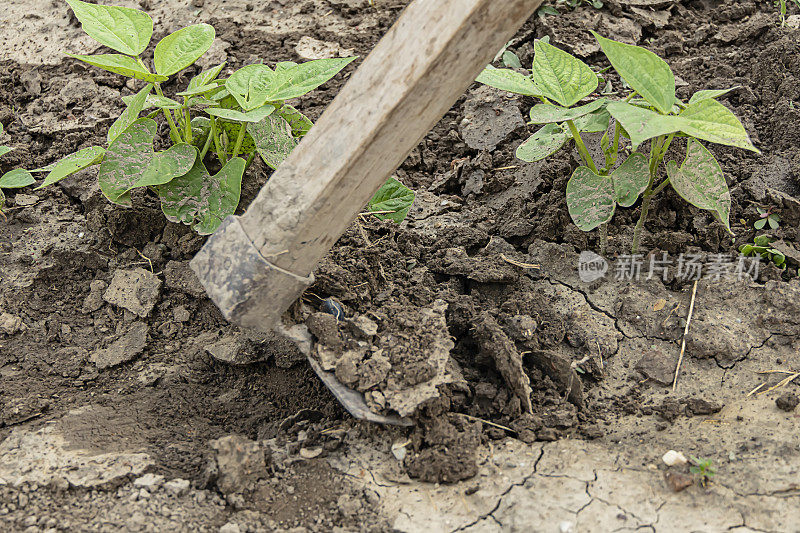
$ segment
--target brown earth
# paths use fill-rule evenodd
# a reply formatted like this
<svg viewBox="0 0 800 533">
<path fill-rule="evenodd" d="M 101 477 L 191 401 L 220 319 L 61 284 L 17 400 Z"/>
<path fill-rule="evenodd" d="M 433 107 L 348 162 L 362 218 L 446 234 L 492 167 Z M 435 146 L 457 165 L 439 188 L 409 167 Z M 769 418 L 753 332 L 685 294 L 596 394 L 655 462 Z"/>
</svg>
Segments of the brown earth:
<svg viewBox="0 0 800 533">
<path fill-rule="evenodd" d="M 670 190 L 655 198 L 642 246 L 648 256 L 698 254 L 706 264 L 753 239 L 757 205 L 782 215 L 777 235 L 790 253 L 786 272 L 762 262 L 757 282 L 705 279 L 699 283 L 679 389 L 670 388 L 693 287 L 672 268 L 663 277 L 633 282 L 607 277 L 588 284 L 578 278 L 578 253 L 599 248 L 596 232 L 582 233 L 569 220 L 563 192 L 577 158 L 566 150 L 545 162 L 527 165 L 514 158 L 515 149 L 532 131 L 523 118 L 534 101 L 474 85 L 425 138 L 396 174 L 418 194 L 406 224 L 358 219 L 319 266 L 315 283 L 289 317 L 310 327 L 319 344 L 348 359 L 334 369 L 339 379 L 366 393 L 372 407 L 407 405 L 404 391 L 431 382 L 411 430 L 355 423 L 316 377 L 296 348 L 276 336 L 253 336 L 227 324 L 188 271 L 188 262 L 205 241 L 183 226 L 166 222 L 153 198 L 142 193 L 135 209 L 114 208 L 101 196 L 92 170 L 44 190 L 9 191 L 8 221 L 0 225 L 0 439 L 0 522 L 4 530 L 186 530 L 269 531 L 277 529 L 399 531 L 472 529 L 476 531 L 552 530 L 567 522 L 583 531 L 610 531 L 599 516 L 628 516 L 613 527 L 670 531 L 675 522 L 694 530 L 791 531 L 798 519 L 798 418 L 785 394 L 798 392 L 793 381 L 768 394 L 747 394 L 763 383 L 762 392 L 790 374 L 757 373 L 800 370 L 800 154 L 795 147 L 800 120 L 800 32 L 781 28 L 770 2 L 648 1 L 617 0 L 529 21 L 510 44 L 525 66 L 531 64 L 534 38 L 545 36 L 593 65 L 604 65 L 587 29 L 653 49 L 672 65 L 682 99 L 699 89 L 739 87 L 721 100 L 740 117 L 762 155 L 713 146 L 731 187 L 733 239 L 711 215 L 689 206 Z M 58 50 L 93 51 L 63 7 L 44 0 L 8 4 L 4 48 L 0 55 L 0 118 L 15 150 L 2 158 L 2 169 L 39 167 L 82 147 L 102 143 L 124 95 L 134 92 L 117 77 L 63 59 Z M 182 2 L 144 1 L 162 35 L 191 20 L 211 21 L 219 41 L 208 64 L 226 59 L 231 70 L 254 61 L 300 60 L 296 45 L 307 35 L 365 56 L 400 13 L 404 1 L 326 0 L 254 3 L 216 0 Z M 713 460 L 718 472 L 708 489 L 697 484 L 674 496 L 662 476 L 660 456 L 670 448 Z M 619 210 L 609 229 L 609 260 L 627 254 L 637 207 Z M 297 103 L 301 110 L 316 120 L 355 66 Z M 242 210 L 269 176 L 266 167 L 257 165 L 244 185 Z M 327 325 L 321 302 L 330 296 L 342 303 L 348 322 Z M 144 472 L 191 481 L 191 487 L 139 481 Z M 554 494 L 532 509 L 526 491 Z M 194 72 L 191 68 L 164 89 L 175 93 Z M 638 500 L 644 486 L 654 494 L 652 509 Z M 430 489 L 434 511 L 414 498 Z M 445 373 L 432 354 L 450 352 Z M 728 511 L 692 522 L 709 507 Z"/>
</svg>

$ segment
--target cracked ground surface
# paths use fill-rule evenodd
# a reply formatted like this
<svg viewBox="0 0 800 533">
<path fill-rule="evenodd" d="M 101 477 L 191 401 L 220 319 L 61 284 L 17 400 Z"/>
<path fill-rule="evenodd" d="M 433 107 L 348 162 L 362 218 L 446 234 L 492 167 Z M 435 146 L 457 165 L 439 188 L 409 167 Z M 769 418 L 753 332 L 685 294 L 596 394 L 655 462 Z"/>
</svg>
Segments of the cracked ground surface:
<svg viewBox="0 0 800 533">
<path fill-rule="evenodd" d="M 417 201 L 403 227 L 369 220 L 351 228 L 320 268 L 314 294 L 339 298 L 351 316 L 408 318 L 440 297 L 448 302 L 447 325 L 464 378 L 429 408 L 449 415 L 447 422 L 409 431 L 353 423 L 304 364 L 268 343 L 256 345 L 265 357 L 239 367 L 212 358 L 204 348 L 210 342 L 240 338 L 197 289 L 160 273 L 180 270 L 202 244 L 188 229 L 165 223 L 157 208 L 109 209 L 91 175 L 18 197 L 9 192 L 9 222 L 0 226 L 1 324 L 15 333 L 0 333 L 2 428 L 0 448 L 0 529 L 11 531 L 292 531 L 494 532 L 731 531 L 800 531 L 799 414 L 779 410 L 775 400 L 798 384 L 765 393 L 785 375 L 759 372 L 800 370 L 800 285 L 766 266 L 758 283 L 705 280 L 700 282 L 678 388 L 671 391 L 692 285 L 658 279 L 627 283 L 608 279 L 583 284 L 576 270 L 579 250 L 598 249 L 596 235 L 578 232 L 566 215 L 563 190 L 576 161 L 566 152 L 545 163 L 520 165 L 513 152 L 531 132 L 521 121 L 533 101 L 474 86 L 411 154 L 396 176 L 417 191 Z M 631 2 L 609 1 L 605 10 L 582 9 L 528 21 L 512 47 L 526 66 L 532 62 L 533 39 L 547 35 L 593 64 L 598 57 L 581 42 L 587 28 L 649 46 L 667 58 L 681 79 L 680 98 L 699 88 L 743 86 L 723 101 L 738 114 L 765 154 L 758 157 L 716 150 L 731 186 L 735 244 L 716 221 L 668 195 L 655 201 L 643 243 L 651 250 L 726 252 L 751 239 L 755 204 L 779 211 L 784 220 L 777 236 L 796 244 L 800 215 L 797 163 L 797 33 L 782 29 L 752 1 L 720 3 L 678 0 L 658 15 L 674 21 L 665 27 Z M 2 163 L 39 167 L 78 147 L 104 142 L 107 127 L 132 87 L 63 59 L 62 50 L 86 54 L 96 49 L 57 1 L 7 0 L 2 16 L 10 31 L 3 33 L 0 117 L 15 148 Z M 406 4 L 403 0 L 328 0 L 252 2 L 245 0 L 118 0 L 129 7 L 148 6 L 162 32 L 190 22 L 209 21 L 219 30 L 213 60 L 234 66 L 299 58 L 297 47 L 306 35 L 364 56 Z M 145 349 L 121 365 L 99 369 L 86 357 L 132 318 L 91 296 L 119 271 L 144 266 L 141 249 L 165 284 L 152 317 Z M 516 349 L 530 378 L 534 414 L 521 416 L 488 350 L 472 334 L 477 318 L 492 315 L 490 336 Z M 717 475 L 703 488 L 686 466 L 667 468 L 660 459 L 670 449 L 712 461 Z M 410 459 L 434 450 L 415 465 L 421 478 L 428 466 L 466 465 L 455 484 L 425 483 L 408 476 Z M 625 254 L 636 209 L 618 212 L 609 230 L 611 253 Z M 342 83 L 338 78 L 297 105 L 316 120 Z M 666 474 L 690 475 L 690 487 L 673 493 Z M 234 439 L 232 458 L 205 461 L 223 448 L 222 439 Z M 263 170 L 244 192 L 250 199 L 267 177 Z M 500 144 L 475 148 L 466 141 L 491 137 Z M 256 449 L 252 463 L 236 453 Z M 226 474 L 215 479 L 213 463 Z M 394 324 L 383 318 L 381 333 Z"/>
</svg>

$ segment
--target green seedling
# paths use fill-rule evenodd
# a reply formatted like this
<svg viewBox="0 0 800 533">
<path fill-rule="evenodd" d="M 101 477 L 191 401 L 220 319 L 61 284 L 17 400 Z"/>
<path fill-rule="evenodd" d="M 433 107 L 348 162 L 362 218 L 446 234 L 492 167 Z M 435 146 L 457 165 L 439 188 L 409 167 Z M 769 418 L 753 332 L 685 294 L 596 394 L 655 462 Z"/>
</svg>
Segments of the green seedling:
<svg viewBox="0 0 800 533">
<path fill-rule="evenodd" d="M 740 252 L 746 256 L 758 256 L 772 263 L 779 268 L 786 269 L 786 258 L 784 254 L 770 245 L 775 238 L 770 235 L 766 235 L 755 236 L 753 244 L 746 244 L 740 247 Z"/>
<path fill-rule="evenodd" d="M 754 228 L 759 230 L 764 229 L 767 224 L 770 228 L 774 230 L 778 229 L 780 225 L 781 216 L 775 213 L 771 213 L 767 210 L 758 207 L 757 210 L 759 214 L 760 218 L 754 223 Z"/>
<path fill-rule="evenodd" d="M 787 8 L 788 8 L 787 0 L 775 0 L 775 6 L 778 8 L 781 22 L 781 27 L 785 27 L 786 23 Z M 799 8 L 800 8 L 800 0 L 790 0 Z"/>
<path fill-rule="evenodd" d="M 164 37 L 154 48 L 152 64 L 147 65 L 141 56 L 149 44 L 153 33 L 153 22 L 149 15 L 136 9 L 92 4 L 78 0 L 66 0 L 88 36 L 119 53 L 90 55 L 66 54 L 96 67 L 138 80 L 143 87 L 135 94 L 122 98 L 127 107 L 108 130 L 107 145 L 85 148 L 37 171 L 48 173 L 40 187 L 51 185 L 84 168 L 99 164 L 98 178 L 101 190 L 108 200 L 121 206 L 132 206 L 131 192 L 144 186 L 159 196 L 163 213 L 169 220 L 190 225 L 200 234 L 212 234 L 227 215 L 233 214 L 239 203 L 243 175 L 257 154 L 270 168 L 277 168 L 314 124 L 287 102 L 304 95 L 328 81 L 356 58 L 352 57 L 316 60 L 303 63 L 279 62 L 274 69 L 264 64 L 247 65 L 220 79 L 225 63 L 201 72 L 192 78 L 185 89 L 170 97 L 165 96 L 161 86 L 172 76 L 192 65 L 209 49 L 215 38 L 215 29 L 207 24 L 190 25 Z M 158 153 L 153 148 L 158 130 L 156 120 L 161 115 L 169 127 L 169 148 Z"/>
<path fill-rule="evenodd" d="M 729 231 L 730 194 L 719 163 L 701 141 L 738 147 L 757 152 L 738 118 L 716 99 L 733 89 L 697 91 L 686 104 L 675 96 L 675 77 L 667 64 L 655 54 L 643 48 L 614 41 L 594 33 L 606 57 L 631 91 L 625 98 L 616 100 L 600 97 L 581 105 L 577 105 L 595 92 L 599 85 L 598 76 L 583 62 L 568 53 L 542 41 L 535 41 L 532 73 L 528 76 L 513 70 L 487 67 L 476 80 L 500 89 L 541 99 L 530 111 L 531 124 L 544 125 L 517 149 L 516 156 L 526 162 L 540 161 L 555 153 L 570 142 L 574 142 L 583 164 L 576 169 L 568 182 L 566 194 L 570 217 L 583 232 L 601 228 L 601 250 L 605 244 L 606 225 L 612 218 L 617 206 L 631 207 L 641 198 L 641 214 L 634 230 L 632 252 L 637 251 L 652 197 L 669 185 L 686 201 L 699 208 L 712 211 Z M 665 164 L 666 177 L 658 183 L 659 169 L 674 138 L 686 139 L 686 156 L 681 164 L 671 160 Z M 600 144 L 604 154 L 604 165 L 596 165 L 580 134 L 604 131 Z M 618 163 L 622 139 L 627 139 L 633 152 Z M 649 155 L 635 151 L 644 143 L 649 141 Z"/>
<path fill-rule="evenodd" d="M 692 463 L 690 467 L 691 473 L 700 477 L 700 483 L 704 488 L 716 474 L 716 470 L 713 466 L 713 461 L 710 459 L 698 458 L 694 456 L 689 456 Z"/>
<path fill-rule="evenodd" d="M 21 168 L 17 168 L 9 171 L 0 176 L 0 213 L 4 218 L 3 208 L 5 204 L 5 196 L 2 189 L 13 189 L 26 187 L 36 182 L 30 172 Z M 10 152 L 14 148 L 7 146 L 0 146 L 0 157 Z M 3 135 L 3 127 L 0 123 L 0 135 Z"/>
</svg>

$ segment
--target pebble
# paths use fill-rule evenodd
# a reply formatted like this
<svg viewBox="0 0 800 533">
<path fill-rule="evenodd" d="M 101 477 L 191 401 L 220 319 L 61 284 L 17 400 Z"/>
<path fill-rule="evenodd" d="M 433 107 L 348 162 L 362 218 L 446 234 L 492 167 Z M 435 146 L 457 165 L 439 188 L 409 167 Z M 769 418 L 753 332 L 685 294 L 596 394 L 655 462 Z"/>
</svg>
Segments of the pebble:
<svg viewBox="0 0 800 533">
<path fill-rule="evenodd" d="M 191 485 L 189 480 L 177 478 L 167 482 L 164 486 L 165 490 L 171 494 L 177 496 L 181 496 L 185 494 L 189 491 Z"/>
<path fill-rule="evenodd" d="M 674 450 L 670 450 L 664 454 L 662 458 L 663 462 L 668 466 L 676 466 L 685 465 L 688 461 L 686 457 L 680 452 Z"/>
<path fill-rule="evenodd" d="M 157 488 L 161 486 L 164 482 L 164 476 L 148 473 L 134 480 L 133 483 L 134 487 L 148 489 L 152 491 Z"/>
<path fill-rule="evenodd" d="M 236 523 L 229 522 L 220 527 L 219 532 L 220 533 L 240 533 L 240 530 L 241 531 L 239 527 Z"/>
<path fill-rule="evenodd" d="M 787 392 L 776 399 L 776 406 L 780 409 L 786 412 L 792 412 L 796 408 L 800 401 L 797 396 L 791 393 Z"/>
</svg>

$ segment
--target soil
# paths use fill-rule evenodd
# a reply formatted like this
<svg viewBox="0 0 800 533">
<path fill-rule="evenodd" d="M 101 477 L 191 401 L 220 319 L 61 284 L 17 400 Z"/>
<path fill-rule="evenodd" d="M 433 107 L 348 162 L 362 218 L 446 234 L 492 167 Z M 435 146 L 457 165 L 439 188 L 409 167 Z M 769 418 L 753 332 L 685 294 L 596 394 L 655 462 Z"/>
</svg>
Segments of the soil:
<svg viewBox="0 0 800 533">
<path fill-rule="evenodd" d="M 577 271 L 580 252 L 600 249 L 597 232 L 582 233 L 569 220 L 563 191 L 578 158 L 567 150 L 542 163 L 524 164 L 513 153 L 532 131 L 523 119 L 534 101 L 474 84 L 411 154 L 395 176 L 418 193 L 404 224 L 359 218 L 314 273 L 317 281 L 286 317 L 312 332 L 314 356 L 344 384 L 362 392 L 374 412 L 397 412 L 415 422 L 408 428 L 355 422 L 310 369 L 301 350 L 280 336 L 243 332 L 227 324 L 188 269 L 188 262 L 205 242 L 184 226 L 166 222 L 152 196 L 139 194 L 132 210 L 112 206 L 102 197 L 91 169 L 44 190 L 8 191 L 7 219 L 0 227 L 0 527 L 7 531 L 133 530 L 240 531 L 511 531 L 534 530 L 793 531 L 800 517 L 797 387 L 792 373 L 800 370 L 800 152 L 795 148 L 800 119 L 800 31 L 780 26 L 771 2 L 608 0 L 601 11 L 588 6 L 528 21 L 509 45 L 526 66 L 532 62 L 534 39 L 545 36 L 594 65 L 604 65 L 588 30 L 649 47 L 667 60 L 678 78 L 678 95 L 685 100 L 698 89 L 738 87 L 721 100 L 740 117 L 762 154 L 712 146 L 731 187 L 733 239 L 709 213 L 692 208 L 669 189 L 655 198 L 643 238 L 644 270 L 651 259 L 692 253 L 707 267 L 755 237 L 756 206 L 781 215 L 780 228 L 772 232 L 788 259 L 786 271 L 762 262 L 755 281 L 707 276 L 695 286 L 672 267 L 650 279 L 618 280 L 615 269 L 587 284 Z M 7 7 L 0 66 L 0 118 L 14 151 L 2 157 L 1 169 L 41 167 L 77 149 L 103 142 L 125 95 L 135 92 L 119 78 L 64 59 L 61 50 L 87 54 L 96 50 L 61 4 L 12 0 Z M 316 0 L 251 3 L 244 0 L 125 1 L 154 15 L 157 37 L 195 20 L 214 24 L 218 40 L 206 64 L 227 60 L 230 70 L 261 59 L 269 64 L 328 49 L 365 56 L 402 11 L 406 1 Z M 618 211 L 610 226 L 607 259 L 617 266 L 628 252 L 639 205 Z M 298 100 L 297 107 L 316 120 L 359 62 L 324 87 Z M 686 464 L 667 467 L 660 458 L 669 449 L 712 460 L 717 474 L 703 486 Z M 270 175 L 265 165 L 256 165 L 243 186 L 243 210 Z M 677 390 L 671 387 L 692 299 L 694 304 Z M 194 72 L 191 68 L 164 89 L 175 93 Z M 340 304 L 346 318 L 335 319 L 329 297 Z M 669 156 L 681 158 L 679 142 Z"/>
</svg>

